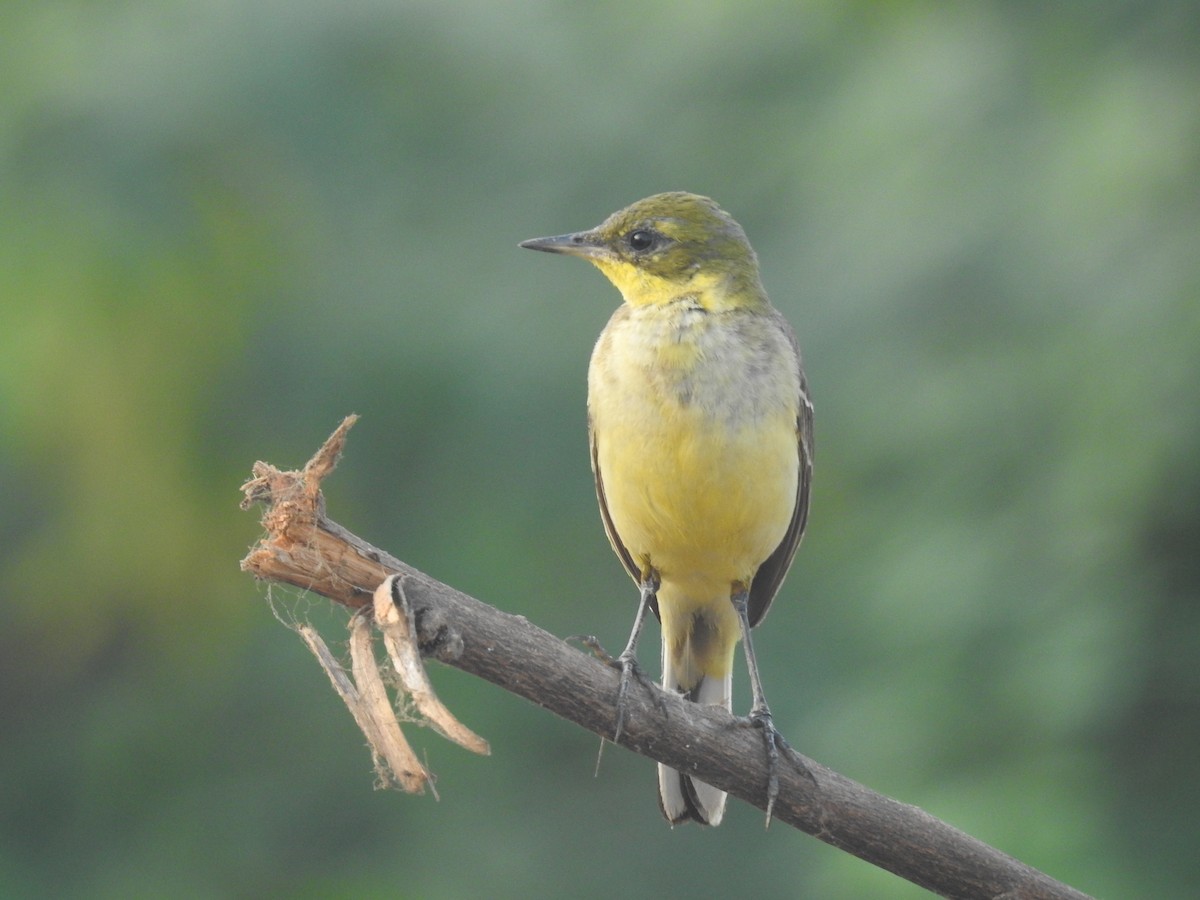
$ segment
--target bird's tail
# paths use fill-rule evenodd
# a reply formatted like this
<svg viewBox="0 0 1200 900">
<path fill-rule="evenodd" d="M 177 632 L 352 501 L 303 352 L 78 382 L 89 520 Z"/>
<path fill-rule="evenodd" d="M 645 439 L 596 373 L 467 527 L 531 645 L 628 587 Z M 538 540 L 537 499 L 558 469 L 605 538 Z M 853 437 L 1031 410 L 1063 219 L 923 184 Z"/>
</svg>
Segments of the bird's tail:
<svg viewBox="0 0 1200 900">
<path fill-rule="evenodd" d="M 672 825 L 692 820 L 702 824 L 718 826 L 724 814 L 727 793 L 660 764 L 658 770 L 660 807 L 664 816 Z M 693 675 L 678 669 L 690 667 L 685 662 L 682 667 L 672 661 L 664 640 L 663 655 L 663 689 L 680 693 L 682 685 L 692 682 L 690 688 L 682 688 L 685 699 L 701 704 L 719 706 L 730 712 L 732 706 L 732 665 L 726 666 L 724 675 Z"/>
</svg>

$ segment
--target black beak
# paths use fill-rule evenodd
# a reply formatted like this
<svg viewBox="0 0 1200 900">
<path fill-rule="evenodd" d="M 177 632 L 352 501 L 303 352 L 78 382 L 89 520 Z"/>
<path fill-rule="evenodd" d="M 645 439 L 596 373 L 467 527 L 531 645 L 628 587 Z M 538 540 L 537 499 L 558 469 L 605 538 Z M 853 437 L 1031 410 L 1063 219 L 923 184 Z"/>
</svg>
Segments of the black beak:
<svg viewBox="0 0 1200 900">
<path fill-rule="evenodd" d="M 609 254 L 608 248 L 597 238 L 594 232 L 579 232 L 556 236 L 536 238 L 520 242 L 519 247 L 546 252 L 570 255 L 589 259 Z"/>
</svg>

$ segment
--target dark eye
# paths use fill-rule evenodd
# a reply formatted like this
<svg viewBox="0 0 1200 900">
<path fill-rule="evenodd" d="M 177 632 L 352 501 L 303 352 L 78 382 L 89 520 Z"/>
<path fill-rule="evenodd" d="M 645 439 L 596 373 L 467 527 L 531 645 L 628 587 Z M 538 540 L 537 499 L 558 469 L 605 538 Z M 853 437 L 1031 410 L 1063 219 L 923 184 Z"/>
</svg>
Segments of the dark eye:
<svg viewBox="0 0 1200 900">
<path fill-rule="evenodd" d="M 657 241 L 657 235 L 652 231 L 644 229 L 639 229 L 629 234 L 627 241 L 630 248 L 636 252 L 642 252 L 647 250 L 654 246 Z"/>
</svg>

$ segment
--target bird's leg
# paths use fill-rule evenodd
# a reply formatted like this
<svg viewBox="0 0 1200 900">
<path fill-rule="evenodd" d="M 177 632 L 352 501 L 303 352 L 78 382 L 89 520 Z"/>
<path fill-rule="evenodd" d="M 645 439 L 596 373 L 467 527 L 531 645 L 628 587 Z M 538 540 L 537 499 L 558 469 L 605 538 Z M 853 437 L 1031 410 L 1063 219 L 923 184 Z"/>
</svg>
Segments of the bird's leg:
<svg viewBox="0 0 1200 900">
<path fill-rule="evenodd" d="M 616 704 L 617 710 L 613 742 L 618 742 L 624 726 L 628 690 L 631 677 L 636 679 L 644 686 L 652 690 L 654 686 L 647 678 L 636 659 L 636 648 L 645 623 L 646 615 L 651 603 L 656 597 L 661 582 L 657 571 L 647 565 L 644 571 L 640 586 L 639 604 L 633 627 L 626 646 L 616 661 L 621 673 Z"/>
<path fill-rule="evenodd" d="M 754 726 L 762 729 L 768 769 L 766 819 L 767 826 L 771 822 L 774 804 L 779 791 L 778 768 L 778 744 L 784 740 L 773 724 L 772 715 L 766 702 L 752 641 L 748 612 L 749 587 L 739 582 L 734 582 L 731 599 L 739 620 L 752 691 L 752 706 L 748 719 Z"/>
</svg>

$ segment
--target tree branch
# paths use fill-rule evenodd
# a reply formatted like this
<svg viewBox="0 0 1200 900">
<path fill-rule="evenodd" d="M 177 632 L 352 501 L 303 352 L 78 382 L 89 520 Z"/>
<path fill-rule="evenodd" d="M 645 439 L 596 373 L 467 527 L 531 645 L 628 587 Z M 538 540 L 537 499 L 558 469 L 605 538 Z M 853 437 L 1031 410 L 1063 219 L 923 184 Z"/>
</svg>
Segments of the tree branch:
<svg viewBox="0 0 1200 900">
<path fill-rule="evenodd" d="M 267 536 L 242 560 L 242 568 L 260 578 L 291 584 L 356 610 L 369 603 L 375 589 L 389 574 L 398 574 L 416 623 L 418 644 L 425 655 L 485 679 L 599 735 L 611 740 L 619 675 L 610 665 L 561 641 L 520 616 L 506 614 L 420 572 L 326 519 L 319 483 L 334 469 L 355 416 L 348 417 L 301 472 L 283 472 L 261 461 L 254 466 L 252 480 L 244 486 L 243 508 L 264 502 Z M 775 818 L 945 897 L 1039 900 L 1086 900 L 1086 896 L 916 808 L 885 797 L 787 748 L 781 753 Z M 652 693 L 634 682 L 620 745 L 691 775 L 765 810 L 767 770 L 760 733 L 719 709 L 699 706 L 657 689 Z"/>
</svg>

